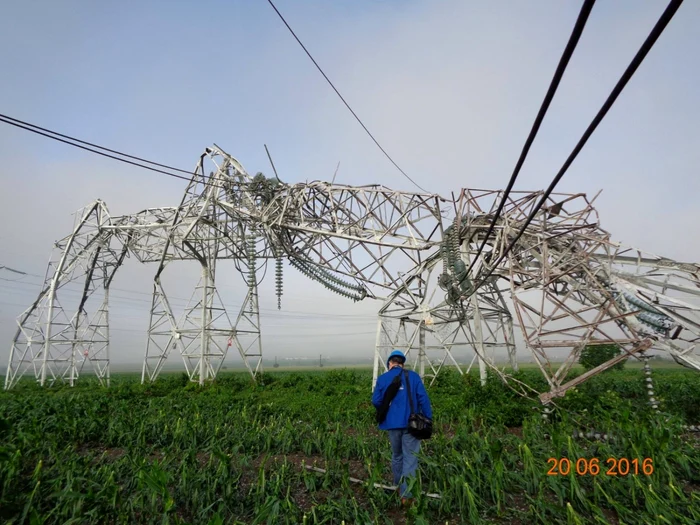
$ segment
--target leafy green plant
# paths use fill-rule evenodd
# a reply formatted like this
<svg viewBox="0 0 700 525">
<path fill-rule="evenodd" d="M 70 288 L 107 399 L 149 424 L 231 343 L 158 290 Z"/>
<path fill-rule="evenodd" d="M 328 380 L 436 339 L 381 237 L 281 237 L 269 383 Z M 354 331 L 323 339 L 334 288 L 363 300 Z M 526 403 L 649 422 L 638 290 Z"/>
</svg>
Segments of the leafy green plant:
<svg viewBox="0 0 700 525">
<path fill-rule="evenodd" d="M 618 344 L 601 344 L 597 345 L 587 345 L 581 352 L 579 359 L 579 363 L 587 370 L 594 368 L 619 355 L 622 351 Z M 624 360 L 611 367 L 611 369 L 618 370 L 622 370 L 624 367 Z"/>
<path fill-rule="evenodd" d="M 477 375 L 449 372 L 428 388 L 437 422 L 434 437 L 421 445 L 419 476 L 411 483 L 419 496 L 415 506 L 406 511 L 399 508 L 396 494 L 376 488 L 375 484 L 391 485 L 390 448 L 386 435 L 376 430 L 367 387 L 372 371 L 350 370 L 267 374 L 265 385 L 253 385 L 244 374 L 223 373 L 214 384 L 203 387 L 184 380 L 181 374 L 167 375 L 152 385 L 140 385 L 138 376 L 112 376 L 112 387 L 104 390 L 88 380 L 73 388 L 40 389 L 28 383 L 15 391 L 0 392 L 0 523 L 210 523 L 259 524 L 389 523 L 405 519 L 409 523 L 609 523 L 700 523 L 700 461 L 696 441 L 684 432 L 683 423 L 696 423 L 700 384 L 693 372 L 675 369 L 654 371 L 656 389 L 671 414 L 658 414 L 648 408 L 642 373 L 633 370 L 615 371 L 594 378 L 557 400 L 557 415 L 544 423 L 538 402 L 522 398 L 496 378 L 481 386 Z M 551 457 L 575 459 L 608 458 L 652 458 L 655 470 L 652 476 L 610 476 L 547 475 Z M 572 431 L 584 427 L 612 437 L 606 440 L 572 439 Z M 519 372 L 518 379 L 541 391 L 545 386 L 536 370 Z M 429 498 L 421 493 L 439 493 L 440 499 Z"/>
</svg>

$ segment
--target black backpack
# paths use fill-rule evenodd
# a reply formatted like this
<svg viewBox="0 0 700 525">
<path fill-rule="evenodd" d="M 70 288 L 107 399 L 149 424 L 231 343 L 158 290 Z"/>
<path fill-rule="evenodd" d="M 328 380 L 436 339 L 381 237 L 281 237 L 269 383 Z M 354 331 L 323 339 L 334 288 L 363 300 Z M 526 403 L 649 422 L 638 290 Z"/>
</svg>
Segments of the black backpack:
<svg viewBox="0 0 700 525">
<path fill-rule="evenodd" d="M 408 432 L 417 439 L 422 440 L 428 439 L 431 437 L 433 428 L 432 420 L 422 414 L 416 413 L 411 393 L 409 376 L 408 371 L 404 370 L 406 381 L 406 387 L 410 405 L 410 415 L 408 423 Z"/>
<path fill-rule="evenodd" d="M 388 386 L 383 398 L 380 406 L 376 407 L 376 420 L 377 424 L 381 424 L 386 418 L 391 403 L 396 396 L 400 388 L 401 382 L 401 374 L 398 374 Z"/>
</svg>

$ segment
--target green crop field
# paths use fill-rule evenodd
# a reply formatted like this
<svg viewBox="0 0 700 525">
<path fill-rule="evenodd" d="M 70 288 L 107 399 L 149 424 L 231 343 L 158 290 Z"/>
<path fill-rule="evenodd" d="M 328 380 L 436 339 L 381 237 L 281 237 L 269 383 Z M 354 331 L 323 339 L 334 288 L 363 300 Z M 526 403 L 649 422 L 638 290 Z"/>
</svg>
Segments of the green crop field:
<svg viewBox="0 0 700 525">
<path fill-rule="evenodd" d="M 474 375 L 445 374 L 429 390 L 435 410 L 436 433 L 424 444 L 415 492 L 436 493 L 439 497 L 420 496 L 412 508 L 401 508 L 396 494 L 373 485 L 391 483 L 388 437 L 376 429 L 370 398 L 371 372 L 364 370 L 281 371 L 264 374 L 264 384 L 253 385 L 243 373 L 228 372 L 204 388 L 189 383 L 183 374 L 167 374 L 151 385 L 141 386 L 137 375 L 115 376 L 109 389 L 100 388 L 89 378 L 81 379 L 79 386 L 41 389 L 28 382 L 0 395 L 0 523 L 125 523 L 277 524 L 296 523 L 418 523 L 580 524 L 589 523 L 700 524 L 700 439 L 682 425 L 700 423 L 700 376 L 684 369 L 654 368 L 654 386 L 663 412 L 655 413 L 647 405 L 643 373 L 634 369 L 607 372 L 561 398 L 549 422 L 543 421 L 541 408 L 535 401 L 522 398 L 495 379 L 482 388 Z M 544 391 L 539 374 L 530 369 L 519 372 L 520 379 Z"/>
</svg>

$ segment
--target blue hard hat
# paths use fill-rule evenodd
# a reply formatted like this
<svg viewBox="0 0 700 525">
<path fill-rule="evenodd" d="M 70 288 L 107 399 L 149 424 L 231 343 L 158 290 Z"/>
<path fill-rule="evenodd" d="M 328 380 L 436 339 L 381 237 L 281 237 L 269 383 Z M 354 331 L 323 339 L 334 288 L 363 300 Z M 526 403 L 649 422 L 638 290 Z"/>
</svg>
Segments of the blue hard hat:
<svg viewBox="0 0 700 525">
<path fill-rule="evenodd" d="M 392 352 L 389 356 L 387 360 L 387 366 L 389 365 L 389 361 L 394 357 L 398 357 L 401 358 L 403 364 L 406 360 L 406 357 L 404 353 L 400 350 L 395 349 Z"/>
</svg>

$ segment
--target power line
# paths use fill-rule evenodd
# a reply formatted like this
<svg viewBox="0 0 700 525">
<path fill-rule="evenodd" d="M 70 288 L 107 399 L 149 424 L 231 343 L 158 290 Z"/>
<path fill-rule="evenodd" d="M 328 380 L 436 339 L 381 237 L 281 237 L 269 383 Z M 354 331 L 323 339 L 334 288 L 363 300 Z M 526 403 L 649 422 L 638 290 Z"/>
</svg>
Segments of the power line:
<svg viewBox="0 0 700 525">
<path fill-rule="evenodd" d="M 280 12 L 271 0 L 267 0 L 284 24 L 325 79 L 357 121 L 376 145 L 387 158 L 401 173 L 405 177 L 412 183 L 422 191 L 426 193 L 430 193 L 414 181 L 393 159 L 380 144 L 351 107 L 322 69 L 293 30 Z"/>
<path fill-rule="evenodd" d="M 317 331 L 305 333 L 291 332 L 293 333 L 276 334 L 272 333 L 265 336 L 266 338 L 283 337 L 326 337 L 344 336 L 361 335 L 376 334 L 376 331 L 369 331 L 345 333 L 327 332 L 329 333 L 320 333 Z M 110 331 L 146 333 L 149 332 L 147 328 L 142 330 L 114 327 L 110 327 Z M 22 306 L 21 304 L 10 302 L 0 300 L 0 305 L 17 306 Z M 267 325 L 268 328 L 290 328 L 286 325 Z M 338 327 L 351 328 L 346 325 L 338 325 Z"/>
<path fill-rule="evenodd" d="M 1 118 L 12 121 L 25 126 L 29 126 L 38 130 L 45 132 L 76 142 L 125 157 L 171 170 L 184 173 L 191 175 L 191 171 L 182 169 L 159 163 L 111 149 L 73 137 L 50 130 L 3 114 L 0 114 Z"/>
<path fill-rule="evenodd" d="M 377 332 L 364 331 L 366 332 L 335 333 L 320 333 L 316 332 L 302 333 L 268 334 L 264 336 L 264 340 L 284 338 L 285 339 L 298 337 L 309 338 L 338 337 L 340 336 L 345 337 L 360 336 L 373 335 Z M 119 332 L 127 332 L 143 334 L 147 334 L 148 330 L 142 330 L 122 328 L 110 328 L 110 332 L 114 331 Z"/>
<path fill-rule="evenodd" d="M 667 7 L 626 69 L 601 108 L 588 127 L 581 138 L 548 187 L 537 204 L 532 210 L 524 224 L 502 254 L 491 267 L 489 271 L 466 297 L 470 297 L 481 286 L 485 283 L 502 261 L 510 252 L 544 204 L 552 192 L 605 116 L 671 20 L 684 0 L 671 0 Z"/>
<path fill-rule="evenodd" d="M 1 267 L 0 265 L 0 270 L 5 270 L 14 273 L 22 275 L 27 275 L 26 272 L 25 272 L 18 270 L 2 265 Z"/>
<path fill-rule="evenodd" d="M 586 0 L 581 9 L 567 44 L 564 50 L 549 87 L 523 148 L 496 212 L 479 248 L 466 271 L 464 277 L 460 280 L 460 284 L 466 279 L 470 271 L 475 265 L 487 242 L 506 203 L 512 189 L 541 125 L 547 111 L 552 101 L 567 67 L 582 34 L 587 21 L 596 0 Z"/>
<path fill-rule="evenodd" d="M 349 314 L 333 314 L 317 312 L 309 312 L 290 310 L 279 311 L 272 308 L 260 308 L 261 311 L 265 311 L 283 314 L 308 314 L 312 316 L 323 316 L 376 319 L 375 315 Z M 60 288 L 65 292 L 76 293 L 83 293 L 83 287 L 77 283 L 71 282 L 67 282 L 62 284 Z M 140 291 L 114 287 L 110 287 L 110 291 L 115 291 L 152 297 L 152 292 L 144 292 Z M 5 279 L 0 279 L 5 281 L 22 285 L 32 286 L 38 288 L 42 288 L 46 285 L 37 283 L 25 281 Z M 191 299 L 169 295 L 168 300 L 174 304 L 177 302 L 188 304 Z M 131 301 L 138 301 L 151 304 L 151 300 L 116 296 L 112 293 L 109 298 L 116 298 Z M 37 274 L 26 272 L 15 271 L 21 273 L 28 277 L 32 277 L 44 280 L 44 276 Z M 307 299 L 306 295 L 286 295 L 289 297 L 300 299 Z M 225 303 L 224 306 L 232 309 L 236 309 L 242 306 Z M 77 291 L 63 286 L 73 285 L 78 287 Z"/>
<path fill-rule="evenodd" d="M 347 314 L 333 314 L 313 312 L 291 311 L 279 312 L 273 309 L 268 309 L 260 308 L 260 315 L 267 319 L 273 319 L 281 321 L 305 321 L 312 320 L 319 323 L 325 323 L 330 322 L 347 324 L 348 323 L 376 323 L 376 316 L 366 316 Z M 114 298 L 110 295 L 110 304 L 116 303 L 123 308 L 138 308 L 132 302 L 136 302 L 150 304 L 150 301 L 120 297 Z M 228 312 L 234 312 L 240 309 L 240 305 L 236 306 L 224 304 Z M 18 293 L 22 293 L 22 290 L 3 290 L 5 294 Z M 17 306 L 25 309 L 30 305 L 26 304 L 14 303 L 13 306 Z M 177 304 L 177 308 L 185 308 L 184 304 Z"/>
<path fill-rule="evenodd" d="M 5 270 L 19 275 L 21 276 L 16 279 L 12 279 L 2 278 L 0 276 L 0 280 L 10 282 L 22 282 L 23 279 L 28 276 L 28 274 L 24 272 L 17 270 L 11 268 L 6 266 L 0 266 L 0 270 Z"/>
<path fill-rule="evenodd" d="M 151 161 L 135 156 L 101 146 L 79 139 L 33 124 L 8 116 L 0 114 L 0 121 L 13 126 L 92 153 L 138 167 L 175 178 L 191 182 L 192 177 L 196 175 L 197 168 L 194 170 L 186 170 Z M 134 159 L 157 166 L 163 167 L 183 173 L 187 173 L 191 177 L 187 177 L 141 164 L 127 159 Z M 218 189 L 224 189 L 221 185 L 205 180 L 204 179 L 204 172 L 202 172 L 202 181 L 198 182 L 204 187 L 210 187 Z M 90 148 L 81 144 L 89 145 L 128 158 L 123 158 Z"/>
<path fill-rule="evenodd" d="M 266 335 L 265 338 L 275 338 L 302 337 L 306 338 L 309 337 L 336 337 L 341 336 L 346 337 L 351 336 L 376 334 L 376 331 L 366 331 L 364 332 L 338 333 L 320 333 L 316 332 L 304 333 L 296 333 L 274 334 Z"/>
<path fill-rule="evenodd" d="M 10 125 L 83 150 L 108 158 L 175 178 L 191 182 L 192 177 L 197 174 L 197 168 L 194 170 L 185 170 L 149 160 L 139 157 L 101 146 L 65 134 L 2 114 L 0 114 L 0 121 Z M 146 163 L 187 174 L 191 177 L 187 177 L 141 164 L 127 159 L 134 159 Z M 197 182 L 204 187 L 211 187 L 217 189 L 225 189 L 219 184 L 204 180 L 204 171 L 202 171 L 202 180 Z M 117 156 L 102 152 L 87 146 L 91 146 L 127 158 L 121 158 Z M 275 177 L 279 180 L 275 167 L 270 158 Z M 267 146 L 265 148 L 267 152 Z"/>
<path fill-rule="evenodd" d="M 46 129 L 32 124 L 20 124 L 0 115 L 0 121 L 5 123 L 31 132 L 93 153 L 122 162 L 145 169 L 183 180 L 190 181 L 191 177 L 186 177 L 148 166 L 94 149 L 60 138 L 64 135 L 52 131 L 44 132 L 39 130 Z M 133 158 L 133 156 L 120 153 L 122 155 Z M 193 173 L 183 170 L 178 170 L 188 173 Z M 56 136 L 50 135 L 49 133 L 55 134 Z M 157 165 L 157 163 L 151 163 Z"/>
<path fill-rule="evenodd" d="M 277 309 L 269 308 L 259 308 L 262 316 L 269 317 L 275 317 L 281 319 L 307 319 L 330 320 L 339 320 L 343 319 L 346 321 L 365 322 L 371 319 L 375 321 L 377 316 L 357 314 L 342 314 L 323 312 L 309 312 L 293 310 L 278 311 Z M 151 300 L 134 297 L 126 297 L 110 293 L 110 300 L 134 302 L 146 304 L 151 304 Z M 178 297 L 168 296 L 169 302 L 174 305 L 180 307 L 190 305 L 190 300 Z M 113 291 L 119 291 L 130 294 L 136 294 L 152 296 L 152 293 L 140 292 L 118 288 L 109 288 Z M 24 281 L 9 281 L 18 284 L 42 289 L 43 285 Z M 16 288 L 8 287 L 8 285 L 0 284 L 0 289 L 3 289 L 7 292 L 13 292 L 22 293 L 22 290 Z M 63 294 L 66 293 L 82 295 L 82 290 L 66 288 L 61 290 Z M 231 311 L 239 309 L 242 305 L 235 305 L 222 302 L 222 305 Z M 18 304 L 15 306 L 24 306 Z"/>
</svg>

